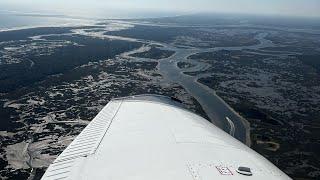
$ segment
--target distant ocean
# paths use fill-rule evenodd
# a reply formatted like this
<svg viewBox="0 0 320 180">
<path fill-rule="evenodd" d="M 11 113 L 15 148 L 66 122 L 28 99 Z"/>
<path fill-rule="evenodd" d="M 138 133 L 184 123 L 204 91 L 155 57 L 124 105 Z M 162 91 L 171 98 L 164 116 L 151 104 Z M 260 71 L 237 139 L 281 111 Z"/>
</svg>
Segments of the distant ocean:
<svg viewBox="0 0 320 180">
<path fill-rule="evenodd" d="M 18 14 L 1 12 L 0 10 L 0 31 L 11 30 L 15 29 L 28 28 L 35 27 L 56 26 L 69 26 L 91 24 L 95 21 L 89 20 L 77 18 L 73 18 L 62 16 L 45 15 L 35 14 Z"/>
</svg>

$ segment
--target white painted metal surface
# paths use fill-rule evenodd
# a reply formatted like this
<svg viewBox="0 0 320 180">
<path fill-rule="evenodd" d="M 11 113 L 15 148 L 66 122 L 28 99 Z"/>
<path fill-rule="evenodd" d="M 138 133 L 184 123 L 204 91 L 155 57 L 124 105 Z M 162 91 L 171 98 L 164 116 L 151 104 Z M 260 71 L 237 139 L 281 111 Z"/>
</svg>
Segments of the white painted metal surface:
<svg viewBox="0 0 320 180">
<path fill-rule="evenodd" d="M 280 179 L 291 179 L 260 155 L 201 117 L 169 103 L 147 99 L 124 98 L 111 101 L 94 119 L 85 129 L 54 162 L 47 170 L 42 179 L 72 179 L 76 180 L 87 179 L 108 179 L 112 180 L 133 179 L 154 179 L 208 180 L 219 179 L 257 179 L 261 180 Z M 250 168 L 252 176 L 242 175 L 236 171 L 239 166 Z"/>
</svg>

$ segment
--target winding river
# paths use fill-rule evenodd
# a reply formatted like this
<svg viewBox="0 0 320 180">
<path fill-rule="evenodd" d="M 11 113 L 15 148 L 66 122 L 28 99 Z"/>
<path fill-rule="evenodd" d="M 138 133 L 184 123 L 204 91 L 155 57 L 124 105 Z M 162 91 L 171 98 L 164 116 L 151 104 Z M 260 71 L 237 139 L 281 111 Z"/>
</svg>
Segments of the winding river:
<svg viewBox="0 0 320 180">
<path fill-rule="evenodd" d="M 212 52 L 222 50 L 258 50 L 267 47 L 277 47 L 271 41 L 266 39 L 267 33 L 262 32 L 257 34 L 255 38 L 259 43 L 247 46 L 225 47 L 205 48 L 189 48 L 177 47 L 171 44 L 157 42 L 138 39 L 106 35 L 105 38 L 117 39 L 140 42 L 147 44 L 153 44 L 163 46 L 159 49 L 175 51 L 175 53 L 170 57 L 160 60 L 157 67 L 159 71 L 167 81 L 179 84 L 192 96 L 198 101 L 209 118 L 211 122 L 223 130 L 234 136 L 238 140 L 250 146 L 250 125 L 248 121 L 242 117 L 235 111 L 223 100 L 216 94 L 214 90 L 198 82 L 198 79 L 203 77 L 210 76 L 210 73 L 191 76 L 183 73 L 186 72 L 192 72 L 203 71 L 210 67 L 210 65 L 206 63 L 190 59 L 187 58 L 194 54 L 204 52 Z M 146 51 L 144 46 L 143 48 L 122 54 L 121 56 L 127 58 L 133 58 L 137 61 L 149 61 L 152 59 L 147 59 L 134 57 L 130 57 L 130 54 L 142 51 Z M 180 69 L 177 65 L 178 62 L 188 62 L 195 65 L 186 69 Z"/>
<path fill-rule="evenodd" d="M 161 49 L 168 50 L 173 50 L 177 52 L 174 55 L 168 58 L 161 60 L 158 65 L 159 72 L 165 77 L 168 81 L 180 84 L 183 87 L 198 101 L 210 119 L 212 123 L 219 127 L 225 131 L 231 134 L 240 141 L 250 146 L 250 126 L 247 120 L 242 117 L 236 112 L 216 94 L 214 90 L 196 81 L 203 76 L 190 76 L 183 73 L 187 71 L 189 72 L 193 72 L 207 69 L 209 66 L 204 63 L 189 59 L 186 59 L 191 55 L 197 53 L 205 52 L 209 52 L 223 50 L 241 50 L 248 49 L 255 50 L 266 47 L 272 47 L 275 45 L 270 41 L 265 39 L 268 33 L 259 33 L 255 38 L 260 42 L 255 45 L 250 46 L 228 47 L 219 47 L 207 49 L 199 49 L 195 48 L 191 49 L 179 48 L 166 44 L 162 44 L 164 47 Z M 181 69 L 177 67 L 177 62 L 191 62 L 196 66 L 191 67 L 186 70 Z"/>
</svg>

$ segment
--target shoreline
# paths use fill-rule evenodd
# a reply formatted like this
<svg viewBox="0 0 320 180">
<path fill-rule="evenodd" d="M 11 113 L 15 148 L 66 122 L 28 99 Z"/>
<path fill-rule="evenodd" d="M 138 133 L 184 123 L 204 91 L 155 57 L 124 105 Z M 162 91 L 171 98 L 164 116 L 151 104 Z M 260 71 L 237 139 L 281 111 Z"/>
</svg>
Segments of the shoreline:
<svg viewBox="0 0 320 180">
<path fill-rule="evenodd" d="M 0 33 L 3 32 L 16 31 L 29 29 L 40 28 L 51 28 L 62 27 L 60 28 L 67 27 L 76 27 L 87 26 L 94 25 L 99 22 L 97 21 L 99 20 L 82 20 L 87 22 L 75 22 L 57 23 L 53 23 L 50 25 L 37 25 L 25 26 L 7 27 L 0 27 Z M 73 18 L 61 18 L 63 19 L 67 19 L 74 20 Z M 78 20 L 80 20 L 79 18 Z"/>
</svg>

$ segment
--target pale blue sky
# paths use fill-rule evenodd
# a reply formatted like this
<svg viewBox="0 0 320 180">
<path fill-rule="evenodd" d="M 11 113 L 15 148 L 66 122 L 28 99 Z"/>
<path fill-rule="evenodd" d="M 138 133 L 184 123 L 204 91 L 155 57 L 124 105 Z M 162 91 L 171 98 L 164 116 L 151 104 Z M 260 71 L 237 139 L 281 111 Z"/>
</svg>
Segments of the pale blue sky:
<svg viewBox="0 0 320 180">
<path fill-rule="evenodd" d="M 0 0 L 0 10 L 20 10 L 38 12 L 36 11 L 73 15 L 86 15 L 99 16 L 117 14 L 124 14 L 134 12 L 176 12 L 179 14 L 209 12 L 218 12 L 256 14 L 302 16 L 320 17 L 320 0 Z"/>
</svg>

